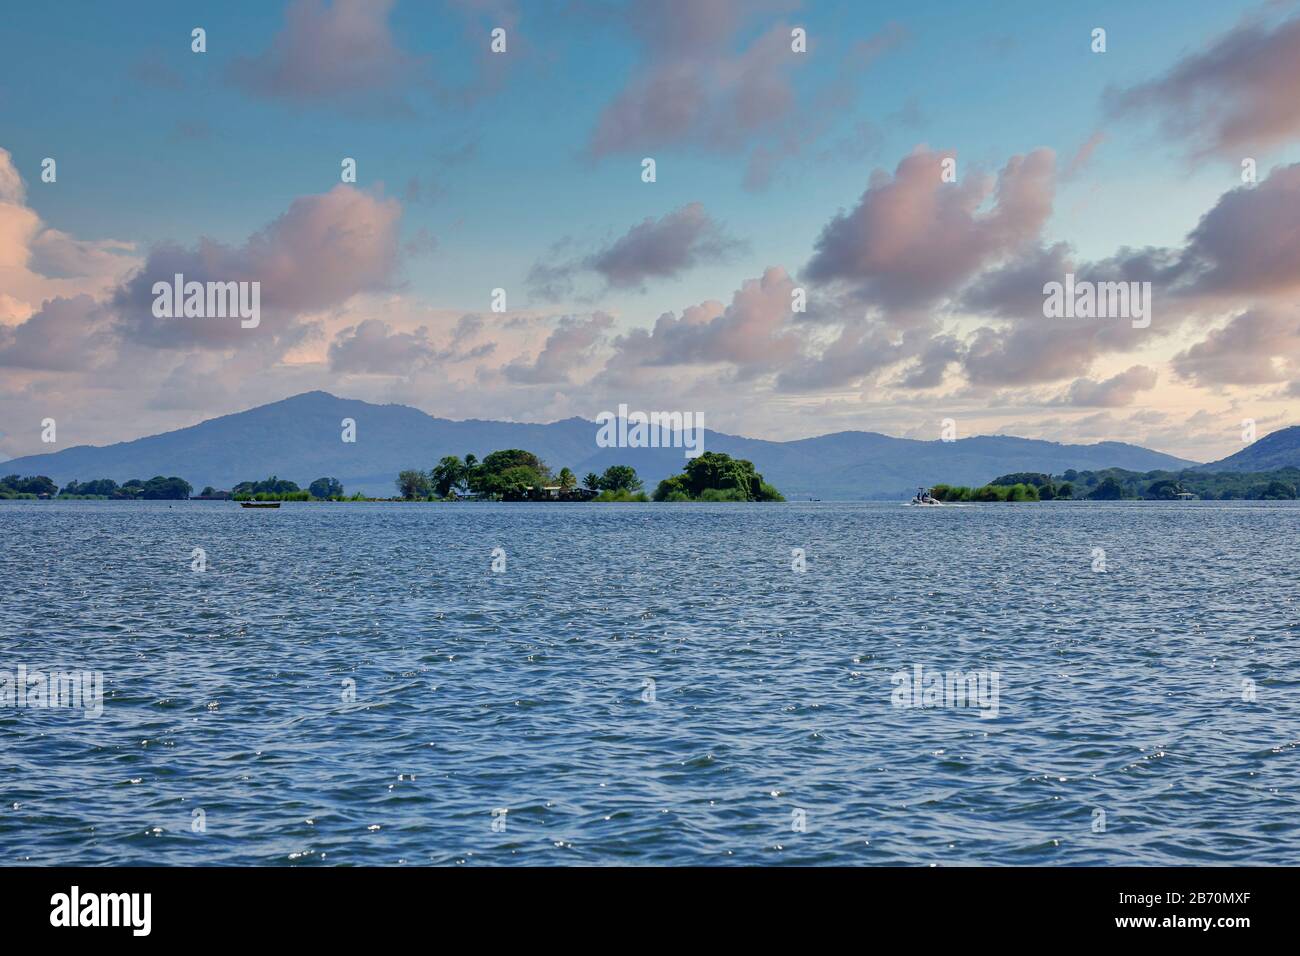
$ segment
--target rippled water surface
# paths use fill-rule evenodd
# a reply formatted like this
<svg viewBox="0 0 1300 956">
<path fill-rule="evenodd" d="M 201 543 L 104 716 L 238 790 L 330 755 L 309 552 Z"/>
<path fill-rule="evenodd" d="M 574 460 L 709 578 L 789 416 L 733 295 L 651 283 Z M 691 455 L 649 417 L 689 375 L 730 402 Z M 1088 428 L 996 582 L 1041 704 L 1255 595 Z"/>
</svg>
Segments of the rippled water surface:
<svg viewBox="0 0 1300 956">
<path fill-rule="evenodd" d="M 0 862 L 54 864 L 716 864 L 1035 864 L 1300 863 L 1299 509 L 1294 503 L 1032 504 L 919 509 L 879 504 L 578 505 L 296 504 L 258 512 L 223 503 L 8 502 L 0 507 L 0 668 L 102 670 L 104 713 L 0 707 Z M 964 707 L 897 708 L 891 676 L 918 666 L 939 671 L 988 669 L 1000 675 L 997 717 Z M 207 551 L 207 571 L 191 571 L 193 548 Z M 805 550 L 806 572 L 792 570 L 793 548 Z M 505 551 L 505 572 L 491 571 L 496 547 Z"/>
</svg>

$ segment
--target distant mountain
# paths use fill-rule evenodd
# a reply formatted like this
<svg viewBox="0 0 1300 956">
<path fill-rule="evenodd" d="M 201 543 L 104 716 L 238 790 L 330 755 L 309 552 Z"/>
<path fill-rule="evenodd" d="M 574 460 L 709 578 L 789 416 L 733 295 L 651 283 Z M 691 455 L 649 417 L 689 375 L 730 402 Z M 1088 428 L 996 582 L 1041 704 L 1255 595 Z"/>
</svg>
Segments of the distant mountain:
<svg viewBox="0 0 1300 956">
<path fill-rule="evenodd" d="M 1198 466 L 1201 470 L 1255 472 L 1267 471 L 1288 467 L 1300 467 L 1300 426 L 1291 426 L 1269 434 L 1236 453 L 1221 460 Z"/>
<path fill-rule="evenodd" d="M 103 447 L 85 446 L 0 463 L 2 474 L 47 475 L 61 486 L 72 480 L 149 478 L 156 475 L 179 475 L 199 489 L 206 485 L 227 490 L 240 481 L 279 476 L 305 486 L 317 477 L 340 478 L 348 492 L 392 495 L 397 472 L 409 468 L 430 469 L 444 455 L 484 454 L 511 446 L 534 451 L 555 470 L 567 465 L 580 477 L 619 462 L 633 465 L 649 487 L 684 467 L 683 449 L 620 449 L 595 446 L 596 424 L 576 417 L 548 424 L 441 420 L 409 406 L 372 404 L 315 391 L 166 433 Z M 751 460 L 763 476 L 791 499 L 814 497 L 832 499 L 890 498 L 908 494 L 922 483 L 981 484 L 1002 473 L 1025 471 L 1059 474 L 1067 469 L 1125 468 L 1140 471 L 1184 468 L 1193 463 L 1125 443 L 1073 445 L 1003 436 L 981 436 L 948 443 L 895 438 L 868 432 L 843 432 L 787 442 L 765 441 L 706 431 L 704 448 Z M 341 442 L 341 419 L 357 421 L 357 442 Z"/>
</svg>

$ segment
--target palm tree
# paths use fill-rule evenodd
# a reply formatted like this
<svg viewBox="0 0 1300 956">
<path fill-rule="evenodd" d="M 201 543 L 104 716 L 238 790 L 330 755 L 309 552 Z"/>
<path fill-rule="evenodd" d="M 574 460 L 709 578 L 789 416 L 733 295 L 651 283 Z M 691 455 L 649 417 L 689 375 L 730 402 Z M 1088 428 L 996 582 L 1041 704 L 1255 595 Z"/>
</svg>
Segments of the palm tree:
<svg viewBox="0 0 1300 956">
<path fill-rule="evenodd" d="M 573 489 L 577 483 L 576 477 L 568 467 L 563 467 L 560 472 L 558 478 L 561 489 L 567 491 Z"/>
<path fill-rule="evenodd" d="M 600 478 L 596 473 L 592 472 L 587 474 L 583 480 L 584 486 L 591 491 L 595 491 L 599 490 Z"/>
</svg>

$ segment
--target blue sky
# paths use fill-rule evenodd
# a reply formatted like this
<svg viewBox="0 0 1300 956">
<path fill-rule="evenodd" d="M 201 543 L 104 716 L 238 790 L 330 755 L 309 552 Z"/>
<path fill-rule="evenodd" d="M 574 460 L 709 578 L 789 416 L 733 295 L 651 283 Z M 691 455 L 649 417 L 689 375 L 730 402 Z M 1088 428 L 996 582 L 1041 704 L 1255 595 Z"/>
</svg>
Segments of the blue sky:
<svg viewBox="0 0 1300 956">
<path fill-rule="evenodd" d="M 111 392 L 123 411 L 111 422 L 86 418 L 85 440 L 133 437 L 122 419 L 129 408 L 145 428 L 186 423 L 233 409 L 244 396 L 277 397 L 237 379 L 272 374 L 285 391 L 323 351 L 340 330 L 382 313 L 390 331 L 410 330 L 393 311 L 393 295 L 415 312 L 485 313 L 491 288 L 506 287 L 512 308 L 539 321 L 599 311 L 612 317 L 604 341 L 709 300 L 727 304 L 746 281 L 775 266 L 799 277 L 836 213 L 854 209 L 876 169 L 888 173 L 918 147 L 953 152 L 963 175 L 996 174 L 1014 157 L 1047 148 L 1056 154 L 1051 209 L 1038 235 L 1043 243 L 1067 242 L 1080 260 L 1105 260 L 1123 247 L 1178 249 L 1201 217 L 1238 183 L 1238 156 L 1191 156 L 1154 116 L 1116 117 L 1107 93 L 1128 90 L 1164 75 L 1241 24 L 1286 22 L 1293 5 L 1190 0 L 1075 5 L 718 1 L 723 38 L 698 56 L 740 61 L 779 25 L 805 28 L 810 52 L 771 73 L 787 80 L 793 104 L 770 129 L 720 145 L 707 136 L 667 137 L 642 148 L 592 155 L 593 132 L 620 92 L 653 67 L 642 20 L 678 16 L 671 4 L 465 2 L 373 4 L 362 16 L 407 58 L 401 77 L 361 89 L 356 96 L 259 93 L 240 81 L 241 62 L 266 56 L 288 29 L 287 8 L 275 3 L 99 3 L 12 7 L 0 34 L 0 144 L 25 184 L 24 205 L 47 227 L 84 243 L 127 242 L 147 268 L 151 249 L 163 242 L 193 249 L 205 237 L 236 248 L 285 213 L 295 200 L 339 185 L 339 160 L 353 156 L 358 162 L 357 190 L 400 203 L 399 239 L 405 246 L 386 279 L 384 308 L 366 304 L 369 285 L 332 314 L 314 313 L 322 350 L 314 357 L 281 341 L 274 365 L 254 370 L 245 358 L 189 357 L 175 349 L 157 358 L 228 382 L 228 398 L 186 408 L 161 382 L 113 384 L 87 370 L 1 369 L 11 379 L 0 400 L 7 411 L 30 416 L 55 388 L 41 373 L 80 371 L 86 396 Z M 1104 414 L 1093 434 L 1053 408 L 1048 392 L 1021 395 L 1024 414 L 1006 416 L 1007 402 L 971 395 L 957 379 L 944 392 L 902 397 L 846 379 L 819 397 L 760 388 L 774 369 L 713 369 L 752 392 L 744 403 L 716 408 L 715 418 L 735 430 L 782 437 L 854 426 L 923 437 L 938 395 L 978 429 L 1026 431 L 1037 421 L 1043 438 L 1159 440 L 1179 433 L 1169 416 L 1235 415 L 1241 397 L 1204 397 L 1161 375 L 1156 404 L 1165 420 L 1125 426 L 1140 409 L 1077 411 L 1075 419 Z M 578 267 L 572 293 L 548 300 L 533 293 L 529 272 L 537 263 L 594 256 L 643 221 L 701 203 L 710 223 L 733 241 L 725 253 L 635 285 L 614 288 Z M 404 400 L 458 418 L 473 410 L 465 390 L 478 381 L 483 417 L 595 415 L 583 406 L 622 397 L 596 367 L 532 392 L 465 372 L 456 400 L 418 399 L 427 393 L 405 365 L 394 376 L 371 370 L 354 381 L 326 365 L 311 383 L 359 397 Z M 797 141 L 797 154 L 781 157 L 769 182 L 759 189 L 745 183 L 756 149 L 773 148 L 783 129 Z M 1293 160 L 1294 138 L 1274 139 L 1252 150 L 1262 172 Z M 881 50 L 849 82 L 838 81 L 855 43 L 881 41 Z M 664 395 L 629 385 L 628 398 L 686 403 L 705 395 L 696 384 Z M 494 353 L 538 357 L 546 340 L 510 342 L 504 331 Z M 495 61 L 485 54 L 488 30 L 507 24 L 509 50 Z M 1112 362 L 1103 354 L 1079 375 L 1102 381 L 1129 361 Z M 32 450 L 17 429 L 1 427 L 0 452 Z M 1259 403 L 1259 419 L 1283 421 L 1275 387 Z M 658 182 L 639 181 L 641 154 L 658 162 Z M 40 160 L 57 157 L 58 181 L 40 183 Z M 207 53 L 190 52 L 190 29 L 207 30 Z M 1177 350 L 1166 340 L 1142 367 L 1155 367 Z M 842 101 L 828 109 L 817 106 L 820 91 L 839 90 Z M 1107 30 L 1107 52 L 1090 50 L 1090 31 Z M 1086 142 L 1099 139 L 1087 162 L 1066 171 Z M 327 17 L 326 2 L 299 4 L 308 16 Z"/>
</svg>

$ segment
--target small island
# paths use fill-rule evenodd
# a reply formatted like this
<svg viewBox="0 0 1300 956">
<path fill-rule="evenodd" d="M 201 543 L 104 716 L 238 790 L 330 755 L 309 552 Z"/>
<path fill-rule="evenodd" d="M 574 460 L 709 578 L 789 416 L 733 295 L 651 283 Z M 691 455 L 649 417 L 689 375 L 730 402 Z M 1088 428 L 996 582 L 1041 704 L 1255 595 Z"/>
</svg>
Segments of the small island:
<svg viewBox="0 0 1300 956">
<path fill-rule="evenodd" d="M 428 474 L 415 469 L 401 472 L 395 482 L 402 500 L 457 500 L 637 502 L 722 501 L 784 501 L 779 492 L 764 481 L 751 462 L 710 451 L 688 461 L 683 473 L 660 481 L 652 497 L 645 494 L 644 483 L 631 465 L 610 465 L 602 474 L 588 473 L 580 484 L 574 472 L 565 466 L 555 475 L 537 454 L 521 449 L 508 449 L 490 453 L 480 461 L 473 455 L 444 457 Z"/>
</svg>

